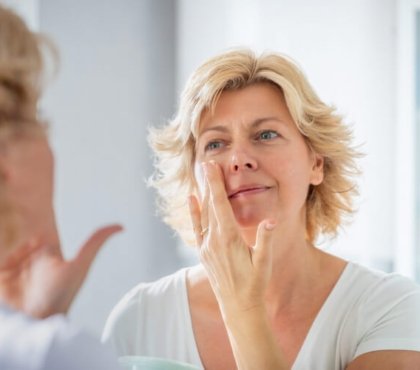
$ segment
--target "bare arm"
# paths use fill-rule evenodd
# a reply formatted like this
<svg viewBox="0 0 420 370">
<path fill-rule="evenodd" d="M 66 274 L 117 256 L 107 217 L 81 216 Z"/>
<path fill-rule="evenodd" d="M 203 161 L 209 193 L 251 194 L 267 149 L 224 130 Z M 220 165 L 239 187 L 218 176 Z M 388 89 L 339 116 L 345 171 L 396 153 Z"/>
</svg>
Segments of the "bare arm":
<svg viewBox="0 0 420 370">
<path fill-rule="evenodd" d="M 359 356 L 346 367 L 346 370 L 409 370 L 420 369 L 420 352 L 415 351 L 397 350 L 382 350 L 367 353 Z"/>
<path fill-rule="evenodd" d="M 283 357 L 282 352 L 277 343 L 272 330 L 269 324 L 265 310 L 256 308 L 247 312 L 238 313 L 233 311 L 231 315 L 225 311 L 225 321 L 230 341 L 237 365 L 239 370 L 252 370 L 257 369 L 278 370 L 289 369 Z"/>
</svg>

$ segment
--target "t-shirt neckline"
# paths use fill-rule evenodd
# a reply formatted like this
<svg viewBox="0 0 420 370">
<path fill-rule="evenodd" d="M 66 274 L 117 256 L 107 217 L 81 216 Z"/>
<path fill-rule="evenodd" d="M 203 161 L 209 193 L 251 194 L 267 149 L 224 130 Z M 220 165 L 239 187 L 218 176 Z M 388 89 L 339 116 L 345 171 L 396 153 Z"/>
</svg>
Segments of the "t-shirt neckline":
<svg viewBox="0 0 420 370">
<path fill-rule="evenodd" d="M 347 283 L 347 277 L 351 272 L 353 268 L 353 263 L 348 261 L 340 275 L 334 286 L 320 309 L 311 325 L 299 351 L 292 366 L 291 365 L 291 370 L 298 369 L 299 367 L 299 363 L 303 360 L 306 347 L 310 346 L 313 341 L 318 338 L 315 338 L 313 333 L 319 332 L 316 328 L 323 324 L 321 323 L 324 321 L 324 317 L 329 310 L 329 306 L 334 305 L 334 302 L 338 299 L 337 295 L 341 292 L 347 291 L 340 288 Z"/>
</svg>

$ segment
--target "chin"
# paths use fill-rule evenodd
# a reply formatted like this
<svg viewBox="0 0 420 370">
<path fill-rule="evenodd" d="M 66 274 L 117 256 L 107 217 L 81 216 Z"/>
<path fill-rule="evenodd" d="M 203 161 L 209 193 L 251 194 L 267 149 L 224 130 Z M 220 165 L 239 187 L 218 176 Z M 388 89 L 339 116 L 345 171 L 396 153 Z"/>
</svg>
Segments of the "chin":
<svg viewBox="0 0 420 370">
<path fill-rule="evenodd" d="M 259 222 L 246 221 L 242 220 L 237 220 L 238 226 L 242 229 L 254 229 L 258 228 Z"/>
<path fill-rule="evenodd" d="M 260 222 L 270 217 L 269 215 L 265 214 L 258 215 L 257 213 L 253 212 L 250 214 L 236 213 L 235 211 L 235 218 L 238 224 L 241 228 L 257 228 Z"/>
</svg>

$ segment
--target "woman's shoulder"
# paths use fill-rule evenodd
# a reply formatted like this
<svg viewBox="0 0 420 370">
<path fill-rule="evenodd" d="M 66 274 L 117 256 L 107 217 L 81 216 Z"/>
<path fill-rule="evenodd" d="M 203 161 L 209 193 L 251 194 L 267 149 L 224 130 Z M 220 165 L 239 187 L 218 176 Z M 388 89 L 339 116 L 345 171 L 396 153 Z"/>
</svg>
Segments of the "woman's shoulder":
<svg viewBox="0 0 420 370">
<path fill-rule="evenodd" d="M 146 304 L 160 304 L 167 300 L 172 300 L 174 296 L 178 296 L 181 291 L 185 290 L 187 268 L 183 268 L 172 274 L 162 277 L 157 280 L 150 282 L 141 282 L 131 289 L 125 294 L 114 308 L 113 312 L 128 311 L 139 306 L 143 306 Z"/>
<path fill-rule="evenodd" d="M 347 301 L 347 308 L 356 312 L 364 316 L 368 316 L 372 318 L 398 311 L 402 311 L 413 312 L 420 309 L 420 287 L 417 283 L 402 275 L 395 273 L 388 273 L 365 267 L 350 261 L 342 276 L 339 289 L 341 294 L 337 295 L 342 303 Z"/>
<path fill-rule="evenodd" d="M 343 321 L 345 317 L 351 318 L 355 315 L 359 317 L 364 317 L 374 320 L 378 317 L 388 314 L 392 314 L 395 310 L 402 311 L 407 310 L 412 311 L 420 308 L 420 286 L 408 278 L 396 273 L 388 273 L 363 266 L 354 262 L 348 262 L 329 297 L 324 305 L 324 310 L 330 312 L 334 312 L 335 316 Z"/>
<path fill-rule="evenodd" d="M 187 268 L 183 268 L 172 274 L 163 277 L 153 282 L 143 282 L 138 284 L 125 294 L 112 310 L 106 321 L 102 339 L 106 341 L 108 336 L 115 335 L 120 333 L 132 332 L 131 328 L 143 325 L 155 317 L 164 317 L 169 320 L 177 313 L 174 307 L 184 308 L 186 299 L 186 280 Z"/>
<path fill-rule="evenodd" d="M 363 287 L 363 291 L 371 293 L 368 294 L 380 294 L 385 293 L 388 295 L 393 292 L 397 293 L 400 297 L 403 294 L 420 294 L 420 285 L 408 278 L 400 274 L 394 272 L 390 273 L 385 272 L 366 267 L 350 261 L 346 269 L 348 282 L 355 286 Z"/>
<path fill-rule="evenodd" d="M 113 309 L 106 322 L 102 337 L 102 341 L 110 343 L 116 349 L 119 354 L 142 353 L 141 347 L 151 345 L 148 341 L 155 337 L 160 338 L 156 333 L 161 333 L 163 336 L 165 331 L 171 330 L 174 326 L 179 325 L 187 321 L 188 301 L 187 295 L 186 280 L 187 268 L 183 268 L 170 275 L 165 276 L 153 282 L 141 283 L 134 287 L 127 293 L 123 297 Z M 149 333 L 155 333 L 153 336 Z"/>
<path fill-rule="evenodd" d="M 349 332 L 358 333 L 355 337 L 358 342 L 355 357 L 364 353 L 377 350 L 420 350 L 420 321 L 417 316 L 420 311 L 420 287 L 417 283 L 406 277 L 396 273 L 386 273 L 353 264 L 353 271 L 357 284 L 359 298 L 351 309 L 349 316 L 353 320 L 348 320 Z"/>
</svg>

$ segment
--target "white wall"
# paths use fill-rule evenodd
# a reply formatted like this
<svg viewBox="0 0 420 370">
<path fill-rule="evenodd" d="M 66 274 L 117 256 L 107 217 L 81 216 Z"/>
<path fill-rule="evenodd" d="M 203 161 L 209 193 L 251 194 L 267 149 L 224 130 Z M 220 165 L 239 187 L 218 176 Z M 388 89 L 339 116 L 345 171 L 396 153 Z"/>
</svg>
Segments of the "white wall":
<svg viewBox="0 0 420 370">
<path fill-rule="evenodd" d="M 361 188 L 360 208 L 352 225 L 344 230 L 334 244 L 334 251 L 372 266 L 386 269 L 390 268 L 393 251 L 394 232 L 393 205 L 395 165 L 394 161 L 395 85 L 396 36 L 395 31 L 395 0 L 343 0 L 339 1 L 325 0 L 214 0 L 178 0 L 177 91 L 181 90 L 189 74 L 205 59 L 227 48 L 238 46 L 251 46 L 259 51 L 270 50 L 286 53 L 299 63 L 324 101 L 335 104 L 348 122 L 354 124 L 356 144 L 363 144 L 362 150 L 367 154 L 361 163 L 364 174 L 360 182 Z"/>
<path fill-rule="evenodd" d="M 416 172 L 418 163 L 419 152 L 416 146 L 416 128 L 418 121 L 416 114 L 416 83 L 417 65 L 416 50 L 419 40 L 416 34 L 416 15 L 420 10 L 420 0 L 397 0 L 397 86 L 396 90 L 397 120 L 398 131 L 395 138 L 396 144 L 396 193 L 395 204 L 396 226 L 396 243 L 397 247 L 395 257 L 397 271 L 410 271 L 412 278 L 416 276 L 416 266 L 420 267 L 418 255 L 419 247 L 419 225 L 416 219 L 419 215 L 420 208 L 416 199 L 416 192 L 418 192 L 419 184 L 416 180 Z M 420 270 L 417 270 L 417 279 L 420 279 Z"/>
<path fill-rule="evenodd" d="M 1 4 L 12 9 L 23 18 L 29 27 L 33 30 L 38 30 L 39 26 L 39 14 L 38 12 L 39 8 L 38 4 L 38 0 L 0 0 L 0 4 Z"/>
</svg>

